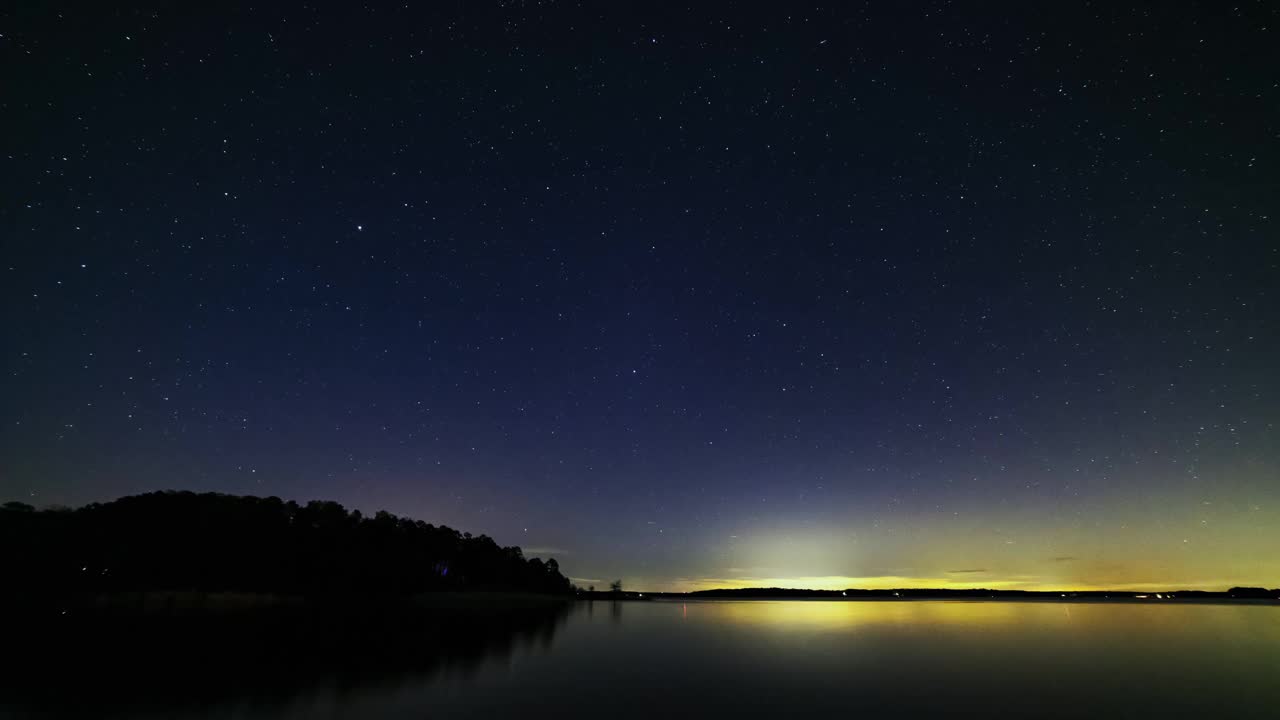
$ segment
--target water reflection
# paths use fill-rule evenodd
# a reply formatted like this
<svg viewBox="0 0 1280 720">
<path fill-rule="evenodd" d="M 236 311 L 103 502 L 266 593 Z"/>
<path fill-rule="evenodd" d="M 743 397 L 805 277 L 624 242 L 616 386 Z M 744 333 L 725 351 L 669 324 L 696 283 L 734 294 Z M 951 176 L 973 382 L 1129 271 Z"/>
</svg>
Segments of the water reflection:
<svg viewBox="0 0 1280 720">
<path fill-rule="evenodd" d="M 983 631 L 1020 634 L 1086 631 L 1099 635 L 1171 631 L 1213 634 L 1244 632 L 1260 617 L 1280 616 L 1269 607 L 1193 603 L 1164 605 L 1086 601 L 1069 603 L 1028 601 L 1018 602 L 970 600 L 871 601 L 722 600 L 679 604 L 681 620 L 747 626 L 766 632 L 793 633 L 810 631 L 835 632 L 891 629 L 895 632 Z M 1274 622 L 1263 629 L 1275 632 Z"/>
<path fill-rule="evenodd" d="M 794 632 L 809 629 L 829 631 L 861 628 L 868 629 L 880 627 L 911 628 L 933 628 L 939 626 L 1002 626 L 1034 619 L 1038 624 L 1046 618 L 1033 607 L 1022 603 L 960 601 L 718 601 L 713 603 L 694 603 L 695 617 L 706 621 L 758 626 L 762 629 L 775 632 Z"/>
<path fill-rule="evenodd" d="M 263 718 L 294 714 L 298 705 L 343 706 L 366 696 L 394 692 L 403 687 L 418 687 L 449 678 L 468 678 L 510 661 L 513 655 L 549 652 L 573 605 L 559 602 L 516 608 L 474 608 L 468 611 L 413 608 L 385 609 L 340 608 L 314 612 L 263 613 L 197 620 L 178 618 L 116 618 L 106 623 L 88 618 L 7 638 L 0 684 L 0 718 L 11 712 L 42 716 L 79 714 L 172 717 L 199 711 L 200 715 L 239 714 L 244 711 Z"/>
<path fill-rule="evenodd" d="M 462 622 L 456 614 L 367 619 L 367 625 L 262 627 L 216 639 L 183 630 L 178 643 L 140 642 L 154 656 L 105 670 L 100 662 L 121 647 L 59 675 L 60 665 L 45 665 L 48 690 L 40 701 L 71 694 L 87 699 L 79 707 L 104 707 L 131 716 L 272 720 L 322 717 L 401 718 L 595 718 L 606 712 L 612 719 L 682 716 L 784 717 L 865 715 L 903 717 L 1263 717 L 1280 702 L 1280 607 L 1242 605 L 944 601 L 805 601 L 621 602 L 603 600 L 521 614 L 480 613 Z M 0 688 L 0 717 L 18 684 L 9 676 L 10 689 Z"/>
</svg>

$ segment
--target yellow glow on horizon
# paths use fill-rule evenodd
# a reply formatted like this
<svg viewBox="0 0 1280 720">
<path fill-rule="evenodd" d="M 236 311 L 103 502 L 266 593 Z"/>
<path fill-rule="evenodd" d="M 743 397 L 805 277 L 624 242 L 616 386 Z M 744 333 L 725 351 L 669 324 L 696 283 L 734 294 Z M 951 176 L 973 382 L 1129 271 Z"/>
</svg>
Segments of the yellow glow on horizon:
<svg viewBox="0 0 1280 720">
<path fill-rule="evenodd" d="M 1267 503 L 1267 495 L 1257 491 L 1264 474 L 1271 482 L 1280 466 L 1241 470 L 1241 478 L 1212 496 L 1171 491 L 1163 496 L 1164 510 L 1154 515 L 1149 499 L 1118 496 L 1105 504 L 1047 514 L 1035 508 L 1018 507 L 999 512 L 977 509 L 968 513 L 886 518 L 878 525 L 854 519 L 793 527 L 784 519 L 767 519 L 691 539 L 678 555 L 648 564 L 608 570 L 585 568 L 582 574 L 605 578 L 604 572 L 618 572 L 628 589 L 674 592 L 759 587 L 825 590 L 919 588 L 1054 591 L 1066 592 L 1104 590 L 1155 592 L 1186 590 L 1225 591 L 1234 586 L 1280 587 L 1280 555 L 1269 550 L 1280 545 L 1280 503 Z"/>
<path fill-rule="evenodd" d="M 639 590 L 684 591 L 761 587 L 827 590 L 917 588 L 1063 591 L 1105 590 L 1155 592 L 1186 590 L 1224 591 L 1235 586 L 1280 586 L 1280 554 L 1268 551 L 1280 544 L 1280 503 L 1268 502 L 1277 466 L 1224 469 L 1224 485 L 1211 495 L 1177 486 L 1161 495 L 1160 511 L 1155 514 L 1150 497 L 1119 494 L 1100 501 L 1064 506 L 1049 512 L 1035 506 L 974 507 L 965 512 L 876 516 L 874 523 L 858 515 L 801 524 L 788 517 L 761 517 L 691 538 L 679 555 L 640 567 L 618 568 L 628 588 Z"/>
<path fill-rule="evenodd" d="M 944 588 L 967 589 L 981 588 L 1002 589 L 1019 589 L 1027 583 L 1021 580 L 955 581 L 948 578 L 928 578 L 893 576 L 854 577 L 848 576 L 805 576 L 803 577 L 775 578 L 747 577 L 743 578 L 688 579 L 678 580 L 676 584 L 688 585 L 685 591 L 755 587 L 822 590 L 922 588 Z"/>
<path fill-rule="evenodd" d="M 770 588 L 812 590 L 836 590 L 857 589 L 878 590 L 901 589 L 951 589 L 963 590 L 978 589 L 1076 592 L 1102 590 L 1131 591 L 1156 591 L 1199 590 L 1224 591 L 1236 583 L 1226 579 L 1184 582 L 1085 583 L 1047 580 L 1036 578 L 993 578 L 960 580 L 949 577 L 857 576 L 800 576 L 794 577 L 686 578 L 678 578 L 671 581 L 646 581 L 641 577 L 626 582 L 626 587 L 654 591 L 677 592 L 749 588 Z"/>
</svg>

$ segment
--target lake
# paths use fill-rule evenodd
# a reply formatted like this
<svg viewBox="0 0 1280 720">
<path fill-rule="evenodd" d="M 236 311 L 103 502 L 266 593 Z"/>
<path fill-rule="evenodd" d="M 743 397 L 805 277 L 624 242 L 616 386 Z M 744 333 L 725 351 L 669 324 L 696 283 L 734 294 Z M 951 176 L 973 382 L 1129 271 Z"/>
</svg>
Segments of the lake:
<svg viewBox="0 0 1280 720">
<path fill-rule="evenodd" d="M 72 677 L 53 703 L 0 704 L 0 711 L 14 717 L 120 712 L 131 717 L 272 719 L 329 718 L 663 717 L 684 716 L 790 717 L 808 715 L 1040 717 L 1209 718 L 1280 717 L 1280 606 L 1240 604 L 969 601 L 661 601 L 649 602 L 579 602 L 513 626 L 487 622 L 485 637 L 471 648 L 424 639 L 411 661 L 382 663 L 377 640 L 343 649 L 343 672 L 297 671 L 286 654 L 276 666 L 252 669 L 253 684 L 220 676 L 236 662 L 219 661 L 217 671 L 205 666 L 180 687 L 157 676 L 125 674 L 110 681 L 110 688 L 79 691 Z M 169 663 L 181 667 L 184 657 L 171 657 Z"/>
</svg>

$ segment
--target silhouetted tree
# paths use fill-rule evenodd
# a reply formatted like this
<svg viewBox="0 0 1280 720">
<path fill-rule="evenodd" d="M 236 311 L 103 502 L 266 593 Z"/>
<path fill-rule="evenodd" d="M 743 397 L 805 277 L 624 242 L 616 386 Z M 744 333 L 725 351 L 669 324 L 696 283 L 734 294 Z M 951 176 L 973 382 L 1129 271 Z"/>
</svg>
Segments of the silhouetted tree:
<svg viewBox="0 0 1280 720">
<path fill-rule="evenodd" d="M 614 593 L 621 593 L 623 588 L 623 582 L 619 579 L 610 583 L 610 591 Z"/>
<path fill-rule="evenodd" d="M 445 589 L 498 590 L 568 593 L 571 587 L 554 560 L 526 559 L 518 547 L 501 547 L 491 539 L 378 511 L 371 519 L 334 502 L 312 501 L 303 505 L 273 497 L 265 498 L 183 492 L 156 492 L 65 511 L 40 511 L 18 502 L 0 505 L 0 560 L 8 587 L 32 586 L 57 590 L 155 590 L 240 591 L 291 594 L 338 593 L 379 593 L 406 594 Z"/>
</svg>

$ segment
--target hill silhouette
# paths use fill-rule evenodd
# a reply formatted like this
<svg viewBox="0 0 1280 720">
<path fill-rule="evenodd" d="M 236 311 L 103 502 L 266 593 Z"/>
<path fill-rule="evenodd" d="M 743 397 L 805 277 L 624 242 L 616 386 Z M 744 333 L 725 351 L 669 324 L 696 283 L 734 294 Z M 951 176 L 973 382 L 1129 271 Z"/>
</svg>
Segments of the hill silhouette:
<svg viewBox="0 0 1280 720">
<path fill-rule="evenodd" d="M 167 491 L 131 496 L 74 509 L 37 510 L 20 502 L 0 505 L 0 560 L 6 587 L 25 594 L 101 593 L 147 591 L 236 592 L 299 596 L 364 594 L 405 596 L 432 591 L 511 591 L 568 594 L 572 587 L 554 559 L 526 558 L 519 547 L 502 547 L 490 538 L 381 512 L 369 517 L 330 501 L 293 502 L 269 497 Z"/>
</svg>

